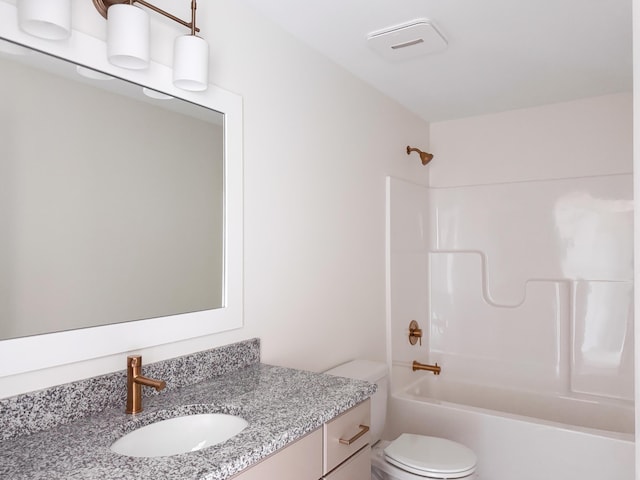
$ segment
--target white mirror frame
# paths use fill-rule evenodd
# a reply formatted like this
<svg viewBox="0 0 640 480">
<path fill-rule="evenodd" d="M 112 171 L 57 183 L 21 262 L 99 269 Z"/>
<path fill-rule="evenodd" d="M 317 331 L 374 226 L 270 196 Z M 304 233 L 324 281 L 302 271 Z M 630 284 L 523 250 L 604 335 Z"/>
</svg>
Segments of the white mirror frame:
<svg viewBox="0 0 640 480">
<path fill-rule="evenodd" d="M 173 342 L 243 327 L 243 202 L 242 100 L 240 96 L 211 85 L 205 92 L 186 92 L 173 86 L 171 68 L 152 62 L 148 70 L 142 71 L 125 70 L 109 64 L 106 57 L 106 44 L 101 40 L 74 30 L 67 41 L 49 41 L 30 36 L 19 30 L 15 6 L 0 1 L 0 37 L 32 48 L 115 76 L 224 113 L 225 177 L 225 210 L 224 214 L 225 244 L 224 268 L 225 272 L 223 308 L 199 312 L 150 319 L 0 341 L 0 377 L 8 376 Z"/>
</svg>

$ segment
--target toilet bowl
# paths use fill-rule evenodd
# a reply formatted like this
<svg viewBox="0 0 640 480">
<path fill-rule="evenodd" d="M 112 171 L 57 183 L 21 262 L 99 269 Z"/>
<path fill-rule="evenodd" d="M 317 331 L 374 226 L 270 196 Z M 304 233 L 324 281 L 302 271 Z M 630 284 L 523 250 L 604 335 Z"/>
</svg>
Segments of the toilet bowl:
<svg viewBox="0 0 640 480">
<path fill-rule="evenodd" d="M 430 479 L 447 480 L 452 479 L 477 480 L 476 471 L 477 457 L 472 450 L 461 444 L 447 439 L 423 435 L 404 433 L 392 441 L 380 440 L 385 421 L 388 390 L 388 374 L 386 364 L 362 360 L 355 360 L 326 371 L 325 373 L 354 379 L 365 380 L 378 385 L 378 390 L 371 398 L 371 427 L 370 427 L 372 447 L 372 480 L 423 480 Z"/>
<path fill-rule="evenodd" d="M 446 439 L 420 435 L 402 434 L 393 442 L 382 440 L 376 443 L 372 449 L 372 480 L 409 480 L 450 479 L 473 480 L 477 478 L 475 472 L 477 460 L 475 454 L 469 449 L 463 445 Z"/>
</svg>

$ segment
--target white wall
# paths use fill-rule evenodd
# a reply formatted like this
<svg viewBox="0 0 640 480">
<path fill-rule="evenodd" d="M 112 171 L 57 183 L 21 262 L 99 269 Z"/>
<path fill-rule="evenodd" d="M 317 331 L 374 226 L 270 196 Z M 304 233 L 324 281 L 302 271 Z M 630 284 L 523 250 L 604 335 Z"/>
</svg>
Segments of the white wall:
<svg viewBox="0 0 640 480">
<path fill-rule="evenodd" d="M 634 118 L 633 136 L 634 146 L 633 155 L 634 177 L 633 182 L 634 192 L 640 192 L 640 146 L 640 0 L 633 0 L 633 61 L 634 83 Z M 638 241 L 640 229 L 640 209 L 636 208 L 634 212 L 634 285 L 635 311 L 635 318 L 640 319 L 640 281 L 640 245 Z M 635 394 L 636 416 L 635 429 L 636 433 L 635 470 L 635 479 L 640 480 L 640 412 L 638 407 L 640 403 L 640 354 L 636 348 L 635 353 Z M 635 344 L 640 346 L 640 329 L 636 323 L 635 334 Z"/>
<path fill-rule="evenodd" d="M 221 86 L 236 89 L 243 95 L 245 108 L 245 307 L 247 327 L 263 339 L 263 361 L 317 370 L 354 357 L 383 359 L 385 354 L 384 181 L 386 173 L 426 182 L 428 171 L 416 158 L 407 157 L 404 147 L 411 142 L 428 146 L 428 125 L 339 68 L 283 33 L 264 24 L 233 2 L 224 2 L 230 6 L 225 14 L 244 21 L 251 20 L 246 32 L 239 31 L 234 21 L 215 16 L 224 44 L 235 45 L 229 68 L 219 68 Z"/>
<path fill-rule="evenodd" d="M 405 155 L 406 144 L 428 148 L 428 124 L 233 0 L 208 1 L 199 3 L 199 25 L 211 46 L 210 82 L 244 96 L 245 246 L 245 327 L 236 331 L 143 350 L 146 363 L 255 336 L 262 338 L 262 358 L 264 362 L 319 371 L 354 357 L 385 359 L 385 175 L 391 175 L 426 184 L 429 172 L 416 158 Z M 1 397 L 122 368 L 124 354 L 2 379 L 0 385 Z M 75 28 L 98 37 L 104 37 L 104 23 L 89 2 L 74 1 Z M 175 27 L 156 21 L 152 30 L 169 33 L 154 37 L 153 58 L 165 64 L 171 61 L 171 45 Z M 180 15 L 176 2 L 160 1 L 158 5 Z"/>
<path fill-rule="evenodd" d="M 430 184 L 434 187 L 442 187 L 561 178 L 632 173 L 632 97 L 630 93 L 592 98 L 457 120 L 433 123 L 431 127 L 432 149 L 438 156 L 439 161 L 434 163 L 430 171 Z"/>
</svg>

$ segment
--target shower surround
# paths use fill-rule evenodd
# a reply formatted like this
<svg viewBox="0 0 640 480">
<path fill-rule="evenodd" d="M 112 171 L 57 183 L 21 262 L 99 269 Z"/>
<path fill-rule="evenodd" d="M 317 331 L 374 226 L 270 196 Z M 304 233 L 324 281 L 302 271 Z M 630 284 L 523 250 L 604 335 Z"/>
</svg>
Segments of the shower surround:
<svg viewBox="0 0 640 480">
<path fill-rule="evenodd" d="M 412 373 L 408 367 L 412 360 L 440 364 L 443 372 L 437 381 L 451 381 L 547 396 L 627 409 L 633 407 L 633 223 L 631 94 L 619 94 L 432 125 L 430 150 L 436 155 L 430 165 L 430 187 L 392 178 L 387 180 L 389 349 L 394 374 L 393 389 L 400 392 L 424 373 Z M 424 331 L 422 345 L 411 346 L 407 339 L 409 321 L 416 319 Z M 633 432 L 632 424 L 623 431 Z"/>
<path fill-rule="evenodd" d="M 440 363 L 443 375 L 459 380 L 559 395 L 590 396 L 633 402 L 632 180 L 630 173 L 596 177 L 445 188 L 427 188 L 391 178 L 389 182 L 391 209 L 391 292 L 393 360 L 401 363 L 416 360 Z M 410 347 L 405 332 L 411 319 L 417 319 L 427 334 L 422 346 Z"/>
<path fill-rule="evenodd" d="M 429 203 L 432 207 L 432 236 L 429 256 L 430 326 L 430 351 L 448 365 L 448 371 L 459 379 L 520 389 L 552 392 L 556 394 L 593 395 L 633 401 L 633 269 L 632 177 L 630 174 L 429 190 Z"/>
</svg>

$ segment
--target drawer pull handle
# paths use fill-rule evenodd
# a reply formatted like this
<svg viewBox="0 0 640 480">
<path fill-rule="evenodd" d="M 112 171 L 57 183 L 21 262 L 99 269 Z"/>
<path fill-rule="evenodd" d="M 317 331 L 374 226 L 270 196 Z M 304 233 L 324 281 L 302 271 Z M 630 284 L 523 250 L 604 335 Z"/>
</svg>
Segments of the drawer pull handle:
<svg viewBox="0 0 640 480">
<path fill-rule="evenodd" d="M 349 439 L 345 439 L 341 438 L 339 439 L 339 443 L 343 445 L 350 445 L 354 443 L 369 431 L 369 426 L 363 425 L 359 425 L 360 430 L 356 435 Z"/>
</svg>

